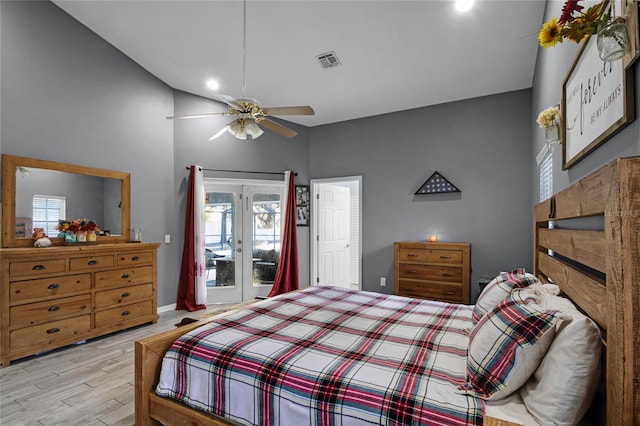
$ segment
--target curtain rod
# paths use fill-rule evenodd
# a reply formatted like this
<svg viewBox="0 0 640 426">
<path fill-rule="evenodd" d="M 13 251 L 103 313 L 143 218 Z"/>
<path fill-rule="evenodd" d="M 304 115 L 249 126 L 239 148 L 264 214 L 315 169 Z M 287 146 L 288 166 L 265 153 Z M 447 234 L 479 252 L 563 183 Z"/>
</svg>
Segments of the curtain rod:
<svg viewBox="0 0 640 426">
<path fill-rule="evenodd" d="M 227 172 L 232 173 L 240 173 L 261 174 L 282 175 L 285 173 L 283 172 L 268 172 L 250 171 L 232 170 L 214 169 L 204 168 L 200 168 L 201 171 Z M 294 176 L 298 176 L 297 172 L 293 172 Z M 190 171 L 190 166 L 187 166 L 186 169 Z"/>
</svg>

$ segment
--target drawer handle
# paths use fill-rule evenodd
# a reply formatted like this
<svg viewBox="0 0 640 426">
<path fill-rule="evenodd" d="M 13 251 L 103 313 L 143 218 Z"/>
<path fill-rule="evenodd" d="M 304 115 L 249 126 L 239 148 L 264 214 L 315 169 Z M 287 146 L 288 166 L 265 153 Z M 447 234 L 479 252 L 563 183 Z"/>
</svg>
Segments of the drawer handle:
<svg viewBox="0 0 640 426">
<path fill-rule="evenodd" d="M 52 328 L 45 331 L 49 334 L 53 334 L 58 332 L 61 330 L 58 328 L 54 328 L 56 327 Z"/>
<path fill-rule="evenodd" d="M 59 310 L 61 308 L 58 306 L 54 306 L 56 305 L 49 307 L 48 310 L 50 312 L 54 312 Z"/>
<path fill-rule="evenodd" d="M 124 274 L 120 277 L 123 279 L 127 279 L 130 278 L 130 275 L 128 274 Z"/>
<path fill-rule="evenodd" d="M 130 292 L 125 292 L 120 296 L 123 297 L 127 297 L 131 296 Z"/>
<path fill-rule="evenodd" d="M 450 259 L 453 257 L 449 256 L 440 256 L 440 259 Z"/>
<path fill-rule="evenodd" d="M 416 274 L 419 272 L 416 270 L 407 270 L 406 272 L 409 274 Z"/>
<path fill-rule="evenodd" d="M 443 291 L 442 294 L 447 296 L 451 296 L 455 294 L 455 292 L 453 291 Z"/>
<path fill-rule="evenodd" d="M 88 262 L 88 265 L 92 266 L 97 265 L 100 263 L 96 260 L 92 260 Z"/>
<path fill-rule="evenodd" d="M 128 311 L 123 311 L 121 315 L 123 316 L 127 316 L 131 314 L 131 312 L 127 310 Z"/>
<path fill-rule="evenodd" d="M 418 257 L 418 254 L 409 253 L 408 256 L 409 257 Z"/>
<path fill-rule="evenodd" d="M 45 270 L 47 268 L 43 265 L 34 265 L 32 268 L 32 270 L 41 271 L 41 270 Z"/>
<path fill-rule="evenodd" d="M 142 259 L 138 256 L 134 256 L 132 259 L 132 261 L 139 261 Z"/>
<path fill-rule="evenodd" d="M 445 277 L 455 277 L 455 274 L 447 273 L 446 273 L 441 274 Z"/>
<path fill-rule="evenodd" d="M 61 286 L 57 283 L 54 283 L 50 284 L 47 288 L 47 289 L 52 290 L 57 289 Z"/>
</svg>

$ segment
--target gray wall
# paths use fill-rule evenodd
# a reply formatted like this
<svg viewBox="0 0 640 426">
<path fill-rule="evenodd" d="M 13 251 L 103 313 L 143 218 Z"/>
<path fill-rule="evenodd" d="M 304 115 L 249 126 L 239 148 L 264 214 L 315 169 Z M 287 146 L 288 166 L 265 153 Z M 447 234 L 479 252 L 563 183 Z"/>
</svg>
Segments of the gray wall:
<svg viewBox="0 0 640 426">
<path fill-rule="evenodd" d="M 386 277 L 389 284 L 393 276 L 393 241 L 425 241 L 430 234 L 438 234 L 442 241 L 471 242 L 472 272 L 472 302 L 478 294 L 477 281 L 481 276 L 519 267 L 531 268 L 531 175 L 529 122 L 531 115 L 529 90 L 524 90 L 312 128 L 310 136 L 310 176 L 314 178 L 363 175 L 363 237 L 363 290 L 391 293 L 393 286 L 379 287 L 379 277 Z M 416 191 L 436 170 L 462 191 L 458 194 L 414 195 Z"/>
<path fill-rule="evenodd" d="M 562 83 L 574 61 L 580 46 L 570 42 L 569 41 L 548 49 L 539 48 L 534 77 L 532 97 L 532 116 L 530 120 L 532 147 L 530 157 L 533 169 L 532 188 L 532 204 L 538 203 L 539 197 L 538 179 L 539 179 L 538 169 L 535 163 L 535 157 L 544 145 L 544 131 L 537 126 L 535 120 L 539 112 L 548 107 L 560 102 L 562 94 Z M 557 145 L 553 146 L 553 188 L 556 193 L 616 158 L 640 155 L 640 123 L 636 119 L 616 135 L 603 144 L 593 152 L 566 171 L 562 171 L 562 147 Z M 560 14 L 564 1 L 547 1 L 544 21 Z M 637 66 L 634 66 L 633 77 L 637 85 L 639 74 Z M 640 105 L 640 100 L 637 89 L 635 95 L 636 110 Z"/>
<path fill-rule="evenodd" d="M 173 114 L 173 91 L 167 86 L 50 2 L 24 1 L 2 1 L 0 26 L 1 104 L 0 109 L 2 153 L 31 157 L 122 171 L 131 173 L 131 226 L 142 228 L 145 242 L 162 242 L 164 233 L 173 233 L 175 218 L 173 167 L 173 125 L 163 117 Z M 176 288 L 174 271 L 179 263 L 172 246 L 163 244 L 159 250 L 158 301 L 161 305 L 175 302 Z"/>
</svg>

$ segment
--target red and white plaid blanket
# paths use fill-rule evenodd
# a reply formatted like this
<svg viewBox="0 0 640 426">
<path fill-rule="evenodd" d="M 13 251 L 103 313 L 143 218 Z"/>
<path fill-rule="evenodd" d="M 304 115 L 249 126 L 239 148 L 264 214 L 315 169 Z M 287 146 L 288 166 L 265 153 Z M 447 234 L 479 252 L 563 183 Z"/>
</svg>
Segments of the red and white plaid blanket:
<svg viewBox="0 0 640 426">
<path fill-rule="evenodd" d="M 481 425 L 484 403 L 477 397 L 455 393 L 456 388 L 465 383 L 466 361 L 472 306 L 448 304 L 331 287 L 311 287 L 263 301 L 212 322 L 185 335 L 175 342 L 164 358 L 160 380 L 156 390 L 159 395 L 173 398 L 195 408 L 225 417 L 243 424 L 266 425 L 351 425 L 362 424 L 407 425 Z"/>
</svg>

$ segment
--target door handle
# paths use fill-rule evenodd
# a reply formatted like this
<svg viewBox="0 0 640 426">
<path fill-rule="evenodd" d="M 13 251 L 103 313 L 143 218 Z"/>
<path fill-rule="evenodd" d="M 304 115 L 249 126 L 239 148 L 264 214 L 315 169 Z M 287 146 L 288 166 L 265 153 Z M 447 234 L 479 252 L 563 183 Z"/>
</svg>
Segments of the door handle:
<svg viewBox="0 0 640 426">
<path fill-rule="evenodd" d="M 239 253 L 242 252 L 242 248 L 238 248 L 235 250 Z"/>
</svg>

